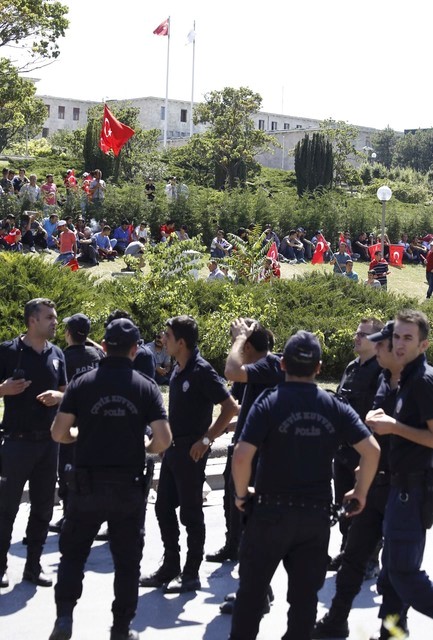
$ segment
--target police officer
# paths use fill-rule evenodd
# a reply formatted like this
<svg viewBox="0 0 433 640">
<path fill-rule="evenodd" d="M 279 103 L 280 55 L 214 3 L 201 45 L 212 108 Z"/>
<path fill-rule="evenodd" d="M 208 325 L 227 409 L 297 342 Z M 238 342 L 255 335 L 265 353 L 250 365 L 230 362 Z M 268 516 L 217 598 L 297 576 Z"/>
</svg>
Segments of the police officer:
<svg viewBox="0 0 433 640">
<path fill-rule="evenodd" d="M 398 313 L 395 319 L 393 338 L 393 351 L 402 368 L 394 415 L 389 415 L 381 408 L 367 413 L 366 423 L 379 435 L 391 434 L 390 460 L 391 486 L 384 519 L 384 545 L 382 555 L 382 571 L 379 578 L 379 584 L 383 599 L 378 617 L 384 619 L 391 614 L 404 619 L 407 606 L 411 606 L 423 614 L 433 618 L 433 584 L 426 572 L 421 570 L 427 528 L 431 527 L 433 520 L 433 368 L 427 364 L 425 353 L 428 347 L 429 321 L 423 312 L 408 309 Z M 380 640 L 385 640 L 392 637 L 383 624 L 380 633 Z"/>
<path fill-rule="evenodd" d="M 374 317 L 369 317 L 361 319 L 354 336 L 354 349 L 358 356 L 348 364 L 344 372 L 336 392 L 344 397 L 364 421 L 367 412 L 372 408 L 377 388 L 378 380 L 381 370 L 376 358 L 375 345 L 368 340 L 368 336 L 379 331 L 383 327 L 383 323 Z M 344 442 L 339 448 L 335 457 L 333 470 L 334 476 L 335 502 L 340 505 L 345 494 L 354 484 L 354 471 L 358 463 L 358 454 Z M 342 537 L 341 551 L 345 546 L 348 530 L 351 524 L 351 519 L 343 519 L 339 524 Z M 342 557 L 341 553 L 331 560 L 328 569 L 337 570 L 340 566 Z"/>
<path fill-rule="evenodd" d="M 323 618 L 316 623 L 312 637 L 316 639 L 331 638 L 346 638 L 349 634 L 348 618 L 354 599 L 361 589 L 367 564 L 371 555 L 382 541 L 382 530 L 384 514 L 389 491 L 390 474 L 389 469 L 389 445 L 390 435 L 378 436 L 381 453 L 379 467 L 367 497 L 366 506 L 362 513 L 352 519 L 340 567 L 336 576 L 336 592 L 329 611 Z M 376 347 L 376 355 L 378 363 L 383 369 L 379 379 L 377 394 L 373 404 L 373 409 L 382 408 L 388 415 L 393 413 L 397 395 L 397 389 L 401 371 L 401 366 L 392 351 L 392 338 L 394 321 L 390 321 L 378 332 L 367 337 Z"/>
<path fill-rule="evenodd" d="M 91 326 L 90 319 L 84 314 L 78 313 L 64 319 L 65 329 L 65 337 L 67 344 L 64 354 L 66 365 L 67 378 L 70 382 L 75 375 L 79 375 L 96 367 L 104 356 L 102 349 L 92 344 L 86 344 Z M 60 444 L 59 448 L 58 469 L 58 495 L 63 503 L 63 511 L 65 514 L 68 496 L 68 490 L 64 474 L 65 465 L 73 463 L 75 450 L 74 446 Z M 59 521 L 54 524 L 50 525 L 49 530 L 53 532 L 59 532 L 63 521 L 63 516 Z"/>
<path fill-rule="evenodd" d="M 285 380 L 280 365 L 280 357 L 270 352 L 274 345 L 273 334 L 257 321 L 251 318 L 238 318 L 231 325 L 230 330 L 232 341 L 232 345 L 225 364 L 225 377 L 234 383 L 245 385 L 242 395 L 242 401 L 233 439 L 233 443 L 229 449 L 227 459 L 227 467 L 225 473 L 225 492 L 224 496 L 227 528 L 225 546 L 215 553 L 206 555 L 206 560 L 212 562 L 223 562 L 227 560 L 237 560 L 241 529 L 241 518 L 238 509 L 234 506 L 233 491 L 233 484 L 231 478 L 231 464 L 234 445 L 238 440 L 249 411 L 256 398 L 268 387 L 272 387 Z"/>
<path fill-rule="evenodd" d="M 311 333 L 299 331 L 286 342 L 282 362 L 287 381 L 273 389 L 264 391 L 251 409 L 234 453 L 232 469 L 236 493 L 236 506 L 243 511 L 250 500 L 249 484 L 253 460 L 258 450 L 258 456 L 252 512 L 247 521 L 240 549 L 240 585 L 235 602 L 230 640 L 254 640 L 257 636 L 261 613 L 272 577 L 281 559 L 288 574 L 288 600 L 290 604 L 287 629 L 283 640 L 310 640 L 317 608 L 317 593 L 325 580 L 330 526 L 332 459 L 339 442 L 348 441 L 360 454 L 360 471 L 354 488 L 346 494 L 345 500 L 352 500 L 353 514 L 360 513 L 365 505 L 367 493 L 376 471 L 379 457 L 379 446 L 351 407 L 317 387 L 314 380 L 321 367 L 321 349 L 317 338 Z"/>
<path fill-rule="evenodd" d="M 24 310 L 25 333 L 13 340 L 0 345 L 0 397 L 4 397 L 4 409 L 3 426 L 5 433 L 1 454 L 3 479 L 0 494 L 0 587 L 7 587 L 9 583 L 7 573 L 7 554 L 10 544 L 14 522 L 19 506 L 25 483 L 29 481 L 30 514 L 26 532 L 27 542 L 27 560 L 22 578 L 40 586 L 51 586 L 52 580 L 41 571 L 40 560 L 53 510 L 57 463 L 57 446 L 50 438 L 50 427 L 67 382 L 63 352 L 48 341 L 56 335 L 57 315 L 54 302 L 44 298 L 35 298 L 26 303 Z"/>
<path fill-rule="evenodd" d="M 201 588 L 199 570 L 203 557 L 205 537 L 205 528 L 202 504 L 202 494 L 206 465 L 211 443 L 224 432 L 231 419 L 237 412 L 237 404 L 229 393 L 225 384 L 207 361 L 202 358 L 197 347 L 198 329 L 196 321 L 190 316 L 183 315 L 172 318 L 166 322 L 165 341 L 167 351 L 176 361 L 169 387 L 169 420 L 173 435 L 173 444 L 166 452 L 162 461 L 155 510 L 164 547 L 164 561 L 154 574 L 140 579 L 140 585 L 146 587 L 163 587 L 166 594 L 193 591 Z M 187 553 L 186 562 L 180 576 L 179 525 L 175 511 L 180 505 L 180 519 L 187 531 Z M 212 424 L 213 406 L 221 404 L 220 414 Z"/>
<path fill-rule="evenodd" d="M 154 356 L 150 349 L 145 345 L 141 337 L 138 343 L 136 355 L 133 362 L 133 368 L 148 376 L 153 379 L 155 379 L 156 364 Z M 109 323 L 115 319 L 126 318 L 133 321 L 129 313 L 123 310 L 117 309 L 110 313 L 104 325 L 106 328 Z"/>
<path fill-rule="evenodd" d="M 145 465 L 145 430 L 147 423 L 152 427 L 153 436 L 147 447 L 148 452 L 160 453 L 170 444 L 171 436 L 161 395 L 156 383 L 131 369 L 140 337 L 138 329 L 129 319 L 118 319 L 107 325 L 103 346 L 107 353 L 99 367 L 72 379 L 52 427 L 52 436 L 55 441 L 67 444 L 76 441 L 75 471 L 71 473 L 70 497 L 59 543 L 61 557 L 55 594 L 57 618 L 50 640 L 66 640 L 71 637 L 73 610 L 81 594 L 84 566 L 94 539 L 102 522 L 107 521 L 115 570 L 113 612 L 112 640 L 137 640 L 138 634 L 128 628 L 137 607 L 139 570 L 143 543 L 142 525 L 144 504 L 143 495 L 143 472 Z M 77 425 L 78 435 L 72 435 L 70 429 Z"/>
</svg>

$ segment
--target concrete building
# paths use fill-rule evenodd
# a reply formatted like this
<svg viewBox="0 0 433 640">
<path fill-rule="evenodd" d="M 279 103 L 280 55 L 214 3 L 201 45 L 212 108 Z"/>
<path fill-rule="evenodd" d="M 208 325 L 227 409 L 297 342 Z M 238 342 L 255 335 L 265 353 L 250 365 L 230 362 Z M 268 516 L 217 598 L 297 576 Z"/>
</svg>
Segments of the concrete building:
<svg viewBox="0 0 433 640">
<path fill-rule="evenodd" d="M 319 120 L 315 119 L 267 112 L 259 112 L 253 118 L 256 128 L 273 135 L 281 147 L 275 147 L 273 152 L 262 153 L 256 157 L 263 166 L 288 170 L 294 168 L 293 150 L 296 144 L 307 132 L 311 134 L 319 130 Z M 180 146 L 186 143 L 190 135 L 191 115 L 191 102 L 179 100 L 168 100 L 168 114 L 166 114 L 165 98 L 143 97 L 122 101 L 107 100 L 109 105 L 126 104 L 140 108 L 139 121 L 144 129 L 159 129 L 162 143 L 165 121 L 167 116 L 167 141 L 170 146 Z M 102 103 L 43 95 L 39 95 L 47 107 L 47 118 L 43 126 L 42 137 L 47 137 L 59 130 L 67 129 L 72 130 L 85 127 L 87 123 L 87 114 L 90 107 Z M 359 134 L 355 146 L 358 151 L 371 147 L 371 136 L 377 129 L 359 126 Z M 207 129 L 207 125 L 193 125 L 193 133 L 201 133 Z"/>
</svg>

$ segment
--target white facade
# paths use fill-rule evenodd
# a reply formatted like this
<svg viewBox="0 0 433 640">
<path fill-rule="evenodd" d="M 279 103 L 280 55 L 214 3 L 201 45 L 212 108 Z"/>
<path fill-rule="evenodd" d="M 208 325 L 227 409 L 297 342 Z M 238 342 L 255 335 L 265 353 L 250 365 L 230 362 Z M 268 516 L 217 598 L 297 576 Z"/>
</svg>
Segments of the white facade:
<svg viewBox="0 0 433 640">
<path fill-rule="evenodd" d="M 313 133 L 319 129 L 320 120 L 266 112 L 259 112 L 253 118 L 256 128 L 274 135 L 281 146 L 272 152 L 258 154 L 257 159 L 262 165 L 273 168 L 294 169 L 293 150 L 297 142 L 308 132 Z M 43 95 L 38 95 L 47 106 L 48 116 L 43 126 L 42 136 L 46 137 L 60 130 L 67 129 L 72 130 L 85 127 L 87 123 L 87 113 L 89 108 L 100 103 L 92 101 L 77 100 Z M 139 121 L 144 130 L 159 129 L 162 141 L 166 115 L 165 99 L 156 97 L 143 97 L 122 101 L 108 101 L 108 105 L 127 104 L 140 109 Z M 168 100 L 167 140 L 170 145 L 180 146 L 186 143 L 190 135 L 191 102 L 178 100 Z M 359 135 L 355 145 L 358 151 L 371 146 L 370 137 L 377 129 L 358 127 Z M 193 133 L 201 133 L 207 129 L 207 125 L 193 125 Z"/>
</svg>

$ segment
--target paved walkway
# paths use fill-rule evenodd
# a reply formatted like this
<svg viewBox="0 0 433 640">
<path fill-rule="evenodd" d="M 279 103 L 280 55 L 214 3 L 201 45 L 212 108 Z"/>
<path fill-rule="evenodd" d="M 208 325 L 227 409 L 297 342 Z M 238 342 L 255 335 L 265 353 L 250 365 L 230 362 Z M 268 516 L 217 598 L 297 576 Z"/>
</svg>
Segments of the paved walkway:
<svg viewBox="0 0 433 640">
<path fill-rule="evenodd" d="M 225 640 L 228 636 L 231 617 L 218 614 L 224 594 L 236 589 L 236 567 L 232 564 L 219 565 L 205 562 L 202 566 L 202 590 L 192 594 L 164 596 L 158 590 L 140 589 L 139 605 L 134 625 L 143 640 Z M 37 588 L 21 581 L 26 549 L 21 544 L 28 516 L 28 503 L 22 503 L 16 523 L 11 550 L 9 575 L 11 582 L 9 589 L 1 590 L 0 601 L 0 640 L 47 640 L 52 629 L 55 613 L 53 589 Z M 73 640 L 108 640 L 111 620 L 112 582 L 112 563 L 107 543 L 94 543 L 87 565 L 83 595 L 76 609 Z M 364 584 L 363 590 L 356 600 L 350 619 L 351 634 L 349 640 L 366 640 L 378 627 L 377 612 L 379 599 L 372 581 Z M 287 608 L 285 600 L 287 582 L 284 570 L 280 566 L 273 581 L 276 598 L 269 615 L 263 617 L 258 640 L 278 640 L 284 634 Z M 211 552 L 222 546 L 224 539 L 224 523 L 222 507 L 222 491 L 216 490 L 209 494 L 205 509 L 207 532 L 206 550 Z M 149 504 L 147 534 L 142 566 L 143 572 L 152 572 L 157 566 L 163 552 L 153 505 Z M 433 621 L 411 610 L 409 620 L 412 640 L 430 640 L 433 636 Z M 43 561 L 44 568 L 55 574 L 59 559 L 57 534 L 49 534 Z M 320 595 L 319 614 L 323 614 L 332 597 L 334 588 L 334 574 L 329 573 Z M 424 566 L 433 574 L 433 535 L 429 533 Z M 339 543 L 339 531 L 333 527 L 330 551 L 336 553 Z M 60 515 L 59 509 L 55 517 Z"/>
</svg>

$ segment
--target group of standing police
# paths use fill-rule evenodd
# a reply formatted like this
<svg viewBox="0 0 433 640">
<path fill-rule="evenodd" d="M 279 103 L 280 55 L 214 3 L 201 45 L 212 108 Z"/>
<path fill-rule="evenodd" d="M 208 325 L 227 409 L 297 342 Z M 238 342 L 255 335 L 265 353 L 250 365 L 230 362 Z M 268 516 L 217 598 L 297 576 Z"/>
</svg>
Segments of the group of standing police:
<svg viewBox="0 0 433 640">
<path fill-rule="evenodd" d="M 426 531 L 433 521 L 433 369 L 426 363 L 429 324 L 425 315 L 417 311 L 405 311 L 384 326 L 371 318 L 362 320 L 354 338 L 358 358 L 348 366 L 336 395 L 320 389 L 315 382 L 321 366 L 321 345 L 313 334 L 300 330 L 287 341 L 281 358 L 273 353 L 273 334 L 253 319 L 237 319 L 231 326 L 232 345 L 226 362 L 225 377 L 233 382 L 232 393 L 198 350 L 198 326 L 191 316 L 177 316 L 167 321 L 164 336 L 165 347 L 176 363 L 170 381 L 168 420 L 159 388 L 152 378 L 152 362 L 141 343 L 139 331 L 126 312 L 115 312 L 107 319 L 102 347 L 89 343 L 90 320 L 81 313 L 65 319 L 67 347 L 64 353 L 50 342 L 56 333 L 57 315 L 54 302 L 40 297 L 25 304 L 25 334 L 0 345 L 0 397 L 4 398 L 2 465 L 0 492 L 0 587 L 8 587 L 7 555 L 24 485 L 28 480 L 31 507 L 27 530 L 27 560 L 22 578 L 42 587 L 53 584 L 39 563 L 53 510 L 59 442 L 59 485 L 66 508 L 59 541 L 61 556 L 55 593 L 57 617 L 49 640 L 67 640 L 72 637 L 73 611 L 81 594 L 86 560 L 101 524 L 107 522 L 115 573 L 111 640 L 136 640 L 139 634 L 129 627 L 137 608 L 138 586 L 161 587 L 166 594 L 200 590 L 199 570 L 204 554 L 205 528 L 201 498 L 206 464 L 212 442 L 228 428 L 235 431 L 225 474 L 226 543 L 220 551 L 206 556 L 207 561 L 239 560 L 239 591 L 224 604 L 233 615 L 230 640 L 255 640 L 261 618 L 273 596 L 269 585 L 280 560 L 287 571 L 289 612 L 284 640 L 347 637 L 350 606 L 361 586 L 365 569 L 384 533 L 380 587 L 383 600 L 379 615 L 384 620 L 393 613 L 404 630 L 409 605 L 433 618 L 433 584 L 421 567 Z M 140 577 L 146 501 L 146 452 L 163 454 L 155 509 L 164 548 L 163 563 L 152 575 Z M 317 595 L 327 574 L 333 473 L 337 501 L 351 507 L 342 529 L 343 540 L 336 594 L 329 613 L 316 623 Z M 176 507 L 187 534 L 186 560 L 182 567 Z M 380 640 L 391 637 L 384 623 L 380 631 Z M 213 419 L 213 406 L 220 405 L 220 413 Z"/>
</svg>

